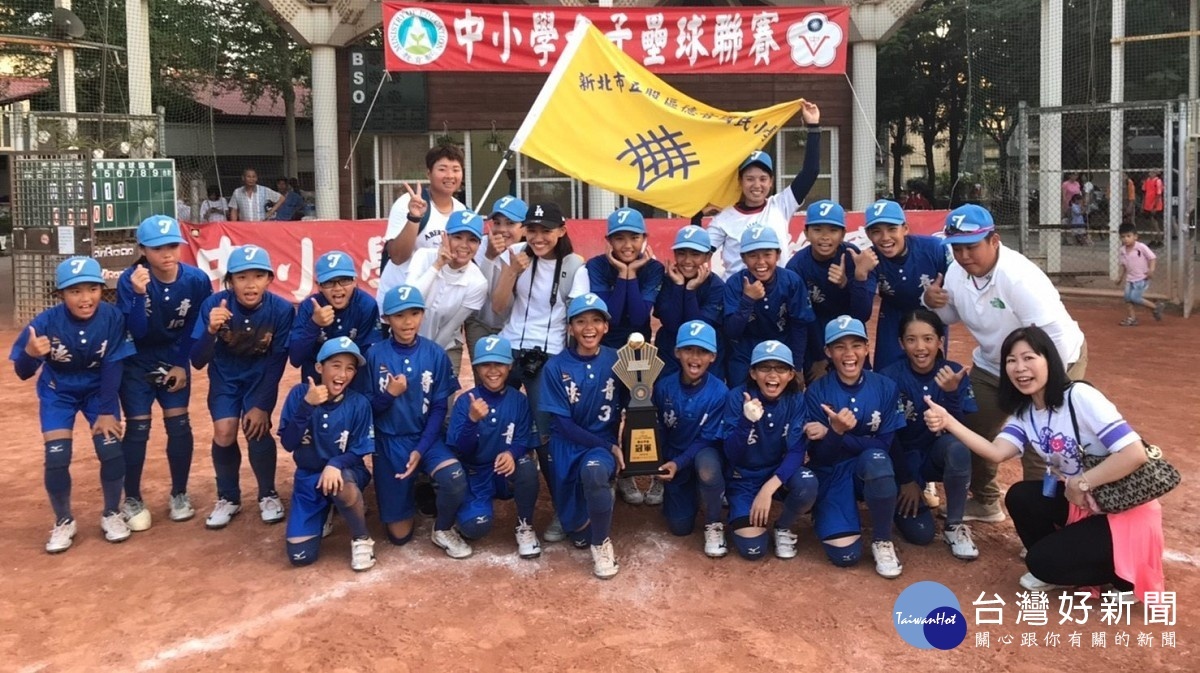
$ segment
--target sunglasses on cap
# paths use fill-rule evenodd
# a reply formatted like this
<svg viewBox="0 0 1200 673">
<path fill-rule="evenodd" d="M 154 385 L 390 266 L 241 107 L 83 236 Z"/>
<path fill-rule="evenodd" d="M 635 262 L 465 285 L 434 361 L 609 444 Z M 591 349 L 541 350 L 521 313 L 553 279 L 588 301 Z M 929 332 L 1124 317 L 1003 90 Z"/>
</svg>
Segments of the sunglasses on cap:
<svg viewBox="0 0 1200 673">
<path fill-rule="evenodd" d="M 990 224 L 983 224 L 971 222 L 966 222 L 966 215 L 956 215 L 950 217 L 944 229 L 944 234 L 948 237 L 950 236 L 972 234 L 984 231 L 990 231 L 994 229 L 994 225 Z"/>
</svg>

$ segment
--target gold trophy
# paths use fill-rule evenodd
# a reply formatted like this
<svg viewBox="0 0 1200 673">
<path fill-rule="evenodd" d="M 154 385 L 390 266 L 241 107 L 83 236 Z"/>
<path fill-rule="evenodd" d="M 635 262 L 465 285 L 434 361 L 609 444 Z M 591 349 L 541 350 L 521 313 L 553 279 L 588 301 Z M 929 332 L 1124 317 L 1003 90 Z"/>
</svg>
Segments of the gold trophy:
<svg viewBox="0 0 1200 673">
<path fill-rule="evenodd" d="M 657 422 L 657 410 L 651 400 L 653 385 L 665 363 L 657 356 L 658 348 L 646 343 L 645 336 L 636 332 L 630 335 L 626 345 L 617 350 L 618 360 L 613 367 L 614 372 L 631 393 L 631 399 L 627 408 L 621 438 L 621 446 L 625 463 L 624 476 L 634 476 L 659 474 L 663 463 L 662 444 Z"/>
</svg>

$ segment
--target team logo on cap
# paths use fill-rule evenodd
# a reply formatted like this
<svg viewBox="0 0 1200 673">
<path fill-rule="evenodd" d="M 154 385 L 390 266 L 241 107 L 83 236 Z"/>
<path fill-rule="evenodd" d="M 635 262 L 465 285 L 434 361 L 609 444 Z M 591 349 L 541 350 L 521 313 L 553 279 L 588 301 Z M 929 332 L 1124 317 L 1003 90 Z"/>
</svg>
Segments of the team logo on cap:
<svg viewBox="0 0 1200 673">
<path fill-rule="evenodd" d="M 542 207 L 539 205 L 535 207 L 534 215 L 537 216 L 544 216 L 544 212 Z"/>
<path fill-rule="evenodd" d="M 415 7 L 408 7 L 397 12 L 388 24 L 386 34 L 388 47 L 397 58 L 411 65 L 426 65 L 437 60 L 445 50 L 448 44 L 448 32 L 442 19 L 435 13 L 427 9 Z"/>
</svg>

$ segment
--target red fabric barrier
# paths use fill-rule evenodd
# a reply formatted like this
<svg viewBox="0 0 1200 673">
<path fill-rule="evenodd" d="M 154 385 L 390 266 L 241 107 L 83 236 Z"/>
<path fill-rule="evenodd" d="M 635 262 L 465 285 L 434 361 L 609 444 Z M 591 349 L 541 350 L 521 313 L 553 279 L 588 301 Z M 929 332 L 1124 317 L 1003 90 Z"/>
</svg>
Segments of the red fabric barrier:
<svg viewBox="0 0 1200 673">
<path fill-rule="evenodd" d="M 316 256 L 332 250 L 339 250 L 349 254 L 355 261 L 359 287 L 374 295 L 379 279 L 379 264 L 386 225 L 385 220 L 358 220 L 354 221 L 232 222 L 184 225 L 189 231 L 189 250 L 183 251 L 184 260 L 199 267 L 219 286 L 230 250 L 240 245 L 255 244 L 266 249 L 276 270 L 271 290 L 295 304 L 318 290 L 311 270 Z M 604 220 L 570 220 L 568 227 L 576 252 L 587 258 L 604 253 L 604 236 L 606 224 Z M 688 223 L 685 219 L 647 219 L 650 244 L 659 260 L 669 255 L 676 231 Z M 911 233 L 931 234 L 941 231 L 947 211 L 907 211 Z M 860 212 L 847 213 L 848 240 L 863 245 L 868 244 L 862 228 L 865 215 Z M 803 248 L 803 216 L 797 216 L 791 221 L 792 251 Z"/>
</svg>

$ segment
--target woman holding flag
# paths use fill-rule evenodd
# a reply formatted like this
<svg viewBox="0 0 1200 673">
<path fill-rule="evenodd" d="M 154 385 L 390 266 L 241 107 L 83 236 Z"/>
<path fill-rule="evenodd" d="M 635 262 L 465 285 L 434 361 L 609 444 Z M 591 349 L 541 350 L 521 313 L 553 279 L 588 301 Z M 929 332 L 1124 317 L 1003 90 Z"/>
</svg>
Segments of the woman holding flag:
<svg viewBox="0 0 1200 673">
<path fill-rule="evenodd" d="M 741 191 L 741 200 L 714 216 L 707 227 L 714 249 L 720 249 L 723 268 L 722 279 L 727 280 L 744 267 L 741 257 L 740 240 L 742 234 L 752 223 L 773 229 L 783 244 L 779 266 L 785 265 L 790 255 L 790 220 L 816 181 L 820 165 L 820 111 L 816 104 L 805 100 L 800 113 L 808 129 L 808 135 L 803 168 L 786 190 L 771 196 L 775 171 L 770 155 L 760 150 L 751 153 L 739 166 L 738 175 Z"/>
</svg>

